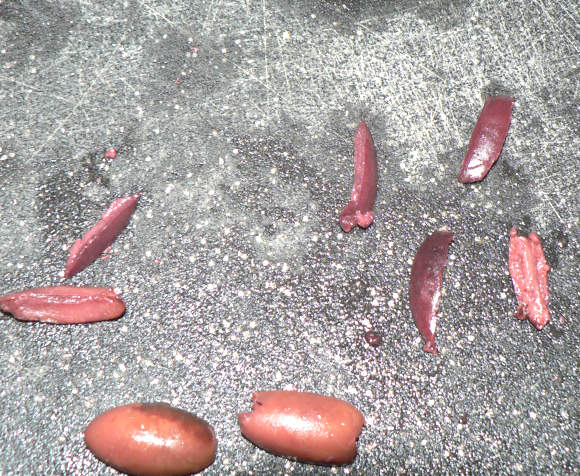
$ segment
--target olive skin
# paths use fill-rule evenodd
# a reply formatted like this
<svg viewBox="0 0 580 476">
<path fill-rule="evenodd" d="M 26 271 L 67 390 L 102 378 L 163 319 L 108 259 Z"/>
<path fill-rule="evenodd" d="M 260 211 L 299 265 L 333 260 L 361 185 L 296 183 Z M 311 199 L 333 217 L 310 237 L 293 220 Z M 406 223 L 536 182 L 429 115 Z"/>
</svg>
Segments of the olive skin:
<svg viewBox="0 0 580 476">
<path fill-rule="evenodd" d="M 103 462 L 122 472 L 134 475 L 149 476 L 176 476 L 200 472 L 212 464 L 215 458 L 217 447 L 217 440 L 213 429 L 208 423 L 192 414 L 163 403 L 135 403 L 111 409 L 101 414 L 90 423 L 85 432 L 85 442 L 90 451 Z"/>
<path fill-rule="evenodd" d="M 438 352 L 435 341 L 437 326 L 437 312 L 440 300 L 443 276 L 447 261 L 449 247 L 454 238 L 453 234 L 444 228 L 433 233 L 426 238 L 418 250 L 412 263 L 409 289 L 410 309 L 417 328 L 425 340 L 424 351 L 437 356 Z"/>
<path fill-rule="evenodd" d="M 53 287 L 46 287 L 32 288 L 0 297 L 0 311 L 12 314 L 15 319 L 26 321 L 34 321 L 53 324 L 77 324 L 116 319 L 123 315 L 125 311 L 125 304 L 119 294 L 110 288 L 74 286 L 57 286 Z"/>
</svg>

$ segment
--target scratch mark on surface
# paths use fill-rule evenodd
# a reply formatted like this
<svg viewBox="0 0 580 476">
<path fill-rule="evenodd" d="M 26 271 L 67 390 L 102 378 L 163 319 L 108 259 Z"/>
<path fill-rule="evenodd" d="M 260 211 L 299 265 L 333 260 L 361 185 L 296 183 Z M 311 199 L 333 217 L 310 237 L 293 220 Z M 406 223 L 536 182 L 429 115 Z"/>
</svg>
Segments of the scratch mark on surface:
<svg viewBox="0 0 580 476">
<path fill-rule="evenodd" d="M 214 8 L 215 0 L 212 0 L 208 7 L 207 14 L 205 19 L 202 25 L 202 31 L 206 32 L 207 30 L 208 32 L 209 25 L 213 23 L 215 20 L 215 13 L 212 18 L 212 15 L 213 11 L 214 13 Z"/>
<path fill-rule="evenodd" d="M 555 214 L 558 218 L 566 230 L 566 228 L 570 229 L 571 228 L 576 229 L 576 226 L 573 226 L 572 221 L 570 220 L 565 221 L 555 207 L 552 201 L 545 191 L 541 191 L 540 194 L 543 198 L 550 206 Z M 570 237 L 572 241 L 576 242 L 576 233 L 570 233 Z"/>
<path fill-rule="evenodd" d="M 270 87 L 269 75 L 268 56 L 267 28 L 266 15 L 267 17 L 266 0 L 262 0 L 263 20 L 263 36 L 264 58 L 265 81 L 268 86 L 267 94 L 267 98 L 268 110 L 270 105 L 270 97 L 269 93 Z"/>
<path fill-rule="evenodd" d="M 565 32 L 561 30 L 560 26 L 549 13 L 545 5 L 538 0 L 532 0 L 533 3 L 541 10 L 543 15 L 550 21 L 552 27 L 557 30 L 561 35 L 565 37 L 574 48 L 576 52 L 579 52 L 578 44 L 575 40 L 570 38 Z M 564 2 L 555 2 L 570 18 L 578 27 L 578 19 L 574 19 L 568 11 L 564 7 Z"/>
<path fill-rule="evenodd" d="M 75 103 L 71 99 L 60 96 L 53 93 L 48 92 L 42 89 L 28 83 L 9 77 L 0 74 L 0 81 L 12 82 L 18 85 L 31 90 L 41 93 L 46 96 L 49 96 L 59 100 L 65 103 L 73 104 Z"/>
<path fill-rule="evenodd" d="M 148 4 L 146 3 L 142 0 L 138 0 L 139 4 L 144 7 L 148 10 L 154 15 L 159 18 L 161 18 L 167 22 L 169 24 L 173 26 L 176 24 L 170 20 L 158 10 L 155 9 Z"/>
<path fill-rule="evenodd" d="M 33 159 L 41 152 L 42 152 L 49 142 L 51 142 L 58 132 L 78 110 L 92 91 L 94 87 L 106 71 L 109 65 L 116 54 L 120 47 L 120 41 L 115 47 L 101 70 L 94 78 L 85 92 L 84 92 L 68 114 L 63 118 L 40 146 L 31 155 L 31 159 Z"/>
</svg>

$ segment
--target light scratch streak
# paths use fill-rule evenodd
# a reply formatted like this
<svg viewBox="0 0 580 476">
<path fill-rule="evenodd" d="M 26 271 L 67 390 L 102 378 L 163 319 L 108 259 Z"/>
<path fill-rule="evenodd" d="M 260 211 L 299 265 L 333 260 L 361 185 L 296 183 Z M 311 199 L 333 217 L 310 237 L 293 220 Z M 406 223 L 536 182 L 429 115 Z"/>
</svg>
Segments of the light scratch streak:
<svg viewBox="0 0 580 476">
<path fill-rule="evenodd" d="M 31 155 L 31 159 L 34 159 L 54 138 L 60 129 L 65 125 L 81 106 L 92 91 L 94 87 L 101 78 L 101 77 L 106 71 L 110 63 L 115 56 L 120 47 L 120 43 L 118 43 L 109 57 L 107 61 L 99 73 L 95 75 L 95 77 L 90 84 L 86 91 L 84 92 L 68 114 L 63 118 L 40 146 Z"/>
<path fill-rule="evenodd" d="M 262 0 L 263 20 L 263 36 L 264 58 L 265 80 L 267 85 L 270 86 L 270 80 L 268 62 L 268 54 L 267 31 L 267 25 L 266 21 L 267 13 L 266 4 L 266 0 Z M 266 93 L 267 95 L 267 104 L 269 110 L 270 102 L 269 88 Z"/>
<path fill-rule="evenodd" d="M 214 9 L 215 0 L 212 0 L 208 8 L 206 17 L 202 25 L 202 31 L 206 32 L 208 29 L 209 25 L 215 21 L 215 13 L 213 17 L 214 18 L 210 18 Z"/>
<path fill-rule="evenodd" d="M 148 4 L 142 0 L 138 0 L 139 4 L 148 10 L 154 15 L 159 18 L 161 18 L 166 21 L 169 25 L 175 26 L 175 23 L 170 20 L 164 15 L 159 11 L 155 9 Z"/>
<path fill-rule="evenodd" d="M 51 93 L 47 92 L 44 90 L 28 83 L 20 81 L 14 78 L 8 77 L 0 74 L 0 81 L 12 82 L 18 85 L 31 90 L 41 93 L 46 96 L 49 96 L 57 99 L 65 103 L 72 104 L 75 102 L 70 99 Z"/>
<path fill-rule="evenodd" d="M 550 14 L 543 3 L 538 0 L 532 0 L 533 3 L 541 10 L 543 15 L 551 21 L 552 27 L 556 29 L 561 35 L 567 39 L 569 44 L 572 45 L 577 53 L 580 51 L 575 40 L 570 38 L 564 31 L 562 31 L 559 25 Z M 563 10 L 567 13 L 567 12 L 560 3 L 556 2 Z M 575 21 L 575 22 L 577 26 L 577 21 Z"/>
</svg>

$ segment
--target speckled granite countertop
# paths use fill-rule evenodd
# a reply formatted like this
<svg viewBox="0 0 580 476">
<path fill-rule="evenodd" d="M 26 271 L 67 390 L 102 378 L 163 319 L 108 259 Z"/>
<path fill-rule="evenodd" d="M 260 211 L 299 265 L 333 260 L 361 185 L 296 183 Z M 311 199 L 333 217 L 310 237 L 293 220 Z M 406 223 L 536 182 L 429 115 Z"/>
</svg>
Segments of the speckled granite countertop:
<svg viewBox="0 0 580 476">
<path fill-rule="evenodd" d="M 140 190 L 144 195 L 126 232 L 115 242 L 110 258 L 93 264 L 71 281 L 76 284 L 119 287 L 127 303 L 128 313 L 117 321 L 67 327 L 0 320 L 0 473 L 38 475 L 114 474 L 83 447 L 83 431 L 91 419 L 108 408 L 134 401 L 165 401 L 198 414 L 214 425 L 219 441 L 217 458 L 207 475 L 350 474 L 570 474 L 578 469 L 579 313 L 579 217 L 578 6 L 562 0 L 357 2 L 244 0 L 103 2 L 0 0 L 0 293 L 60 283 L 70 245 L 93 225 L 112 199 Z M 235 414 L 249 410 L 253 390 L 295 388 L 336 396 L 355 404 L 367 418 L 354 465 L 336 468 L 303 465 L 258 450 L 241 436 Z M 408 282 L 413 255 L 425 236 L 444 225 L 454 232 L 439 314 L 438 357 L 424 353 L 408 307 Z M 514 318 L 516 301 L 506 265 L 510 226 L 540 234 L 550 266 L 552 322 L 542 332 Z M 482 183 L 465 187 L 456 178 L 475 121 L 488 94 L 510 94 L 516 98 L 513 121 L 501 158 Z M 338 212 L 347 203 L 352 182 L 352 141 L 356 124 L 365 117 L 377 144 L 380 176 L 374 226 L 344 234 L 338 224 Z M 362 337 L 371 328 L 383 336 L 383 345 L 373 350 Z M 103 157 L 109 146 L 119 150 L 113 161 Z"/>
</svg>

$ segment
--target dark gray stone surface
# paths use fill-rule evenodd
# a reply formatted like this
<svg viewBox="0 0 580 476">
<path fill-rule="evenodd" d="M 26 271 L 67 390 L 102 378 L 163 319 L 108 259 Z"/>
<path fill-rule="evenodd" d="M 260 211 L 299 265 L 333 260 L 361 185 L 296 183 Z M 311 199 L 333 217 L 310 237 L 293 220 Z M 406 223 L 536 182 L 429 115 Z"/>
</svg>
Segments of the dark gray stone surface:
<svg viewBox="0 0 580 476">
<path fill-rule="evenodd" d="M 84 2 L 0 0 L 0 293 L 60 283 L 69 247 L 93 224 L 114 198 L 138 191 L 144 193 L 133 220 L 114 245 L 110 259 L 96 262 L 72 280 L 73 284 L 118 286 L 129 309 L 119 321 L 65 327 L 0 320 L 0 473 L 36 475 L 115 474 L 84 449 L 83 430 L 93 417 L 111 407 L 135 401 L 164 401 L 197 414 L 212 423 L 220 440 L 215 464 L 203 474 L 571 474 L 578 469 L 579 265 L 579 11 L 576 2 L 542 0 L 353 2 L 248 0 Z M 340 469 L 306 465 L 270 455 L 254 447 L 240 435 L 235 414 L 249 409 L 252 391 L 291 387 L 340 397 L 356 405 L 367 418 L 355 464 Z M 454 232 L 439 315 L 438 356 L 424 354 L 408 306 L 408 280 L 414 252 L 428 234 L 445 225 Z M 507 268 L 508 233 L 511 226 L 541 235 L 549 264 L 552 320 L 543 332 L 515 319 L 516 302 Z M 515 95 L 514 119 L 501 157 L 482 184 L 459 185 L 457 175 L 472 129 L 487 94 Z M 338 213 L 348 200 L 352 179 L 352 141 L 356 124 L 366 117 L 378 148 L 380 179 L 374 226 L 344 235 L 338 225 Z M 362 338 L 370 328 L 383 336 L 383 345 L 373 350 Z M 108 147 L 119 149 L 114 161 L 103 158 Z"/>
</svg>

